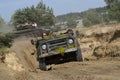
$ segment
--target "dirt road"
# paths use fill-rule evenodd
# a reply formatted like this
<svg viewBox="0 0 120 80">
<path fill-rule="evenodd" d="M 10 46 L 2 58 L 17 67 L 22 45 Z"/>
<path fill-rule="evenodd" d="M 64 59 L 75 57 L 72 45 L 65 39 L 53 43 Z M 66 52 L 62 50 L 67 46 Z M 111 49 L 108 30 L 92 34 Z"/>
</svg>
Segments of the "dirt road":
<svg viewBox="0 0 120 80">
<path fill-rule="evenodd" d="M 108 61 L 110 62 L 106 61 L 105 62 L 103 61 L 91 61 L 89 62 L 84 62 L 80 63 L 72 62 L 63 64 L 57 65 L 54 66 L 53 70 L 44 72 L 45 71 L 42 71 L 38 70 L 38 73 L 33 74 L 35 75 L 37 74 L 36 80 L 120 80 L 120 61 Z"/>
<path fill-rule="evenodd" d="M 54 66 L 53 70 L 47 71 L 42 71 L 38 69 L 37 68 L 37 72 L 25 71 L 21 72 L 17 72 L 17 73 L 11 70 L 9 70 L 3 66 L 0 68 L 0 73 L 3 73 L 1 74 L 0 75 L 0 80 L 6 80 L 10 79 L 17 80 L 120 80 L 120 61 L 90 61 L 88 62 L 84 62 L 80 63 L 74 62 L 67 63 L 56 65 Z M 11 75 L 11 71 L 12 72 L 14 72 L 14 76 L 13 73 Z"/>
<path fill-rule="evenodd" d="M 20 64 L 22 64 L 25 69 L 25 71 L 19 72 L 16 73 L 16 70 L 15 72 L 14 76 L 13 74 L 15 80 L 120 80 L 120 59 L 110 58 L 107 59 L 107 58 L 100 60 L 96 61 L 92 61 L 76 62 L 71 62 L 55 65 L 53 65 L 53 69 L 48 71 L 41 71 L 38 67 L 38 63 L 36 61 L 35 56 L 31 56 L 30 54 L 34 49 L 30 44 L 29 40 L 26 41 L 26 39 L 22 39 L 18 41 L 16 41 L 14 42 L 14 46 L 10 49 L 13 49 L 16 53 L 16 55 L 19 59 Z M 6 75 L 10 74 L 11 70 L 10 72 L 7 72 Z M 0 68 L 0 72 L 4 69 Z M 4 80 L 2 79 L 0 79 L 0 80 Z M 6 80 L 8 79 L 3 79 Z"/>
</svg>

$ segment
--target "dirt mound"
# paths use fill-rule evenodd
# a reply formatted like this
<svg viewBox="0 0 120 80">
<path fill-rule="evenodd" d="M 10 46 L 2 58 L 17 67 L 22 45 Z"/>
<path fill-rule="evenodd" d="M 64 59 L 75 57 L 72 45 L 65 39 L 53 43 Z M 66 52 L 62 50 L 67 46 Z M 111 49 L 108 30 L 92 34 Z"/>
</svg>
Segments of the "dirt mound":
<svg viewBox="0 0 120 80">
<path fill-rule="evenodd" d="M 93 55 L 99 58 L 104 57 L 120 57 L 120 45 L 117 44 L 120 44 L 120 43 L 110 43 L 112 44 L 103 45 L 95 48 Z"/>
<path fill-rule="evenodd" d="M 35 52 L 35 50 L 34 46 L 32 46 L 30 42 L 31 38 L 26 38 L 24 37 L 22 38 L 23 37 L 19 38 L 15 39 L 15 40 L 12 47 L 11 46 L 11 51 L 16 53 L 16 57 L 20 60 L 20 64 L 24 67 L 25 70 L 31 70 L 29 71 L 34 70 L 37 68 L 38 68 L 38 64 L 36 60 L 36 56 L 32 56 L 31 53 Z"/>
<path fill-rule="evenodd" d="M 82 50 L 84 58 L 85 59 L 89 60 L 90 59 L 95 59 L 95 60 L 101 57 L 107 57 L 105 56 L 114 57 L 119 57 L 120 55 L 120 44 L 119 46 L 120 42 L 120 27 L 118 26 L 114 28 L 112 27 L 100 27 L 93 29 L 88 30 L 84 33 L 84 37 L 83 37 L 79 40 L 81 45 Z"/>
<path fill-rule="evenodd" d="M 19 60 L 16 56 L 16 53 L 12 52 L 8 52 L 10 53 L 5 54 L 5 58 L 4 62 L 6 63 L 8 67 L 12 68 L 14 70 L 21 71 L 25 70 L 24 69 L 20 63 L 19 64 Z"/>
<path fill-rule="evenodd" d="M 111 32 L 113 31 L 109 32 L 108 32 L 104 34 L 98 35 L 100 36 L 97 35 L 94 36 L 97 38 L 99 38 L 99 39 L 98 40 L 103 42 L 104 43 L 106 44 L 103 44 L 95 48 L 94 51 L 93 55 L 97 57 L 107 57 L 105 56 L 114 57 L 119 57 L 120 55 L 120 44 L 119 46 L 120 42 L 120 30 L 114 30 L 116 31 Z M 101 38 L 100 40 L 100 37 L 102 37 Z"/>
<path fill-rule="evenodd" d="M 35 49 L 34 46 L 32 46 L 30 42 L 31 38 L 21 37 L 20 38 L 16 38 L 14 41 L 13 45 L 8 52 L 5 53 L 4 58 L 4 63 L 0 63 L 0 80 L 36 80 L 35 76 L 36 77 L 38 76 L 34 75 L 34 76 L 30 73 L 32 72 L 36 72 L 36 71 L 38 68 L 38 64 L 36 60 L 36 56 L 32 56 L 31 53 L 34 52 Z"/>
</svg>

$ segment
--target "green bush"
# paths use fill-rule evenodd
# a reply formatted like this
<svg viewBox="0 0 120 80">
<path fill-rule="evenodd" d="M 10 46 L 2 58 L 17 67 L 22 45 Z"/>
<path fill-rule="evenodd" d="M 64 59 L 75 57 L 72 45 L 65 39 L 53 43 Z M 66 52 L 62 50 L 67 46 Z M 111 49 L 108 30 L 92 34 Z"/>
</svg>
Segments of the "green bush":
<svg viewBox="0 0 120 80">
<path fill-rule="evenodd" d="M 11 47 L 12 43 L 14 38 L 13 35 L 9 34 L 0 34 L 0 62 L 4 60 L 4 56 L 8 48 Z"/>
<path fill-rule="evenodd" d="M 83 19 L 83 23 L 85 27 L 88 27 L 92 25 L 91 21 L 90 21 L 87 19 Z"/>
<path fill-rule="evenodd" d="M 83 25 L 86 26 L 90 26 L 102 23 L 103 21 L 103 19 L 101 15 L 94 9 L 91 9 L 87 11 L 85 15 L 87 16 L 84 16 L 83 21 Z"/>
<path fill-rule="evenodd" d="M 5 47 L 11 47 L 12 43 L 14 38 L 12 34 L 0 34 L 0 48 Z"/>
</svg>

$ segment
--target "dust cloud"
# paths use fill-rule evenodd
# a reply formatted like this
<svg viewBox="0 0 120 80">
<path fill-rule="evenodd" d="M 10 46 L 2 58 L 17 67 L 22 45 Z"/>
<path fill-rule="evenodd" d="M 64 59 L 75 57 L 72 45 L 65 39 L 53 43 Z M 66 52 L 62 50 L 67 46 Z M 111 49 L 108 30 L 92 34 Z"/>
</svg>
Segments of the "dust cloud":
<svg viewBox="0 0 120 80">
<path fill-rule="evenodd" d="M 14 26 L 5 24 L 4 25 L 0 25 L 0 33 L 5 33 L 3 34 L 8 33 L 9 33 L 13 31 L 14 30 Z"/>
</svg>

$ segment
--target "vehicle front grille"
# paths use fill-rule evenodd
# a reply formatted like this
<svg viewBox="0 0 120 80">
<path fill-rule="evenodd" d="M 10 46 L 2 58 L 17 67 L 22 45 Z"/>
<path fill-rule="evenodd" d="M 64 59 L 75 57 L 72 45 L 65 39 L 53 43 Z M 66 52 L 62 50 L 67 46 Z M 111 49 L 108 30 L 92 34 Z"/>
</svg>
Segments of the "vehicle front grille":
<svg viewBox="0 0 120 80">
<path fill-rule="evenodd" d="M 66 38 L 60 38 L 62 39 L 58 39 L 52 40 L 47 43 L 48 47 L 48 52 L 53 51 L 60 47 L 67 47 L 67 42 Z"/>
</svg>

